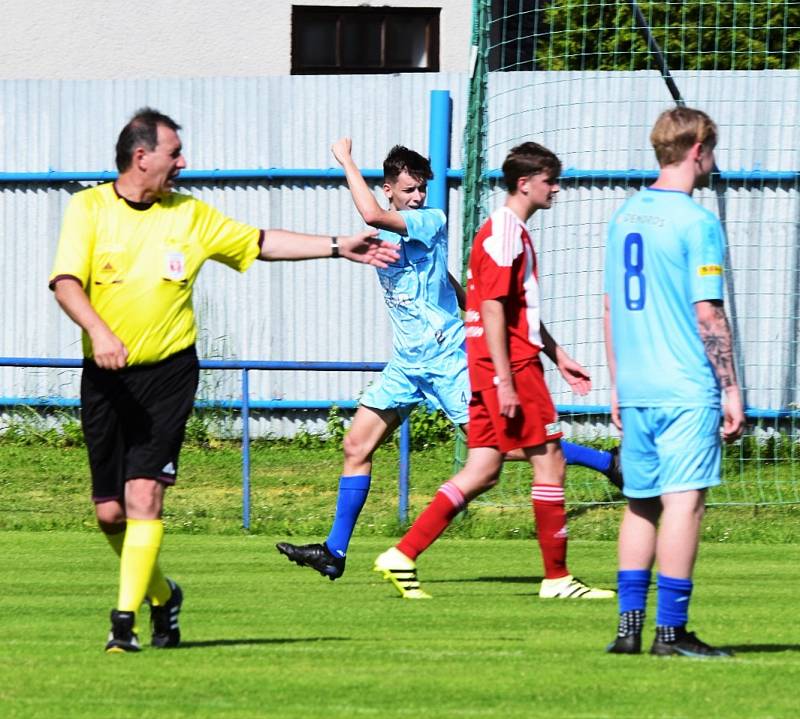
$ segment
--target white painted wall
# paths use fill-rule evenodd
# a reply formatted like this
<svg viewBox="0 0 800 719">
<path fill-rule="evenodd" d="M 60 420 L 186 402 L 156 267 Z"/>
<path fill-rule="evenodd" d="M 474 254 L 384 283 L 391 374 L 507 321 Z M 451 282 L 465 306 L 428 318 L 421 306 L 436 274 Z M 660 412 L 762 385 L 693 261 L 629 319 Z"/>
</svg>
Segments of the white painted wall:
<svg viewBox="0 0 800 719">
<path fill-rule="evenodd" d="M 291 5 L 440 7 L 440 68 L 441 72 L 467 71 L 471 28 L 471 0 L 407 0 L 360 2 L 353 0 L 169 0 L 149 6 L 116 0 L 3 0 L 3 21 L 0 25 L 0 79 L 104 79 L 288 75 L 290 71 Z"/>
</svg>

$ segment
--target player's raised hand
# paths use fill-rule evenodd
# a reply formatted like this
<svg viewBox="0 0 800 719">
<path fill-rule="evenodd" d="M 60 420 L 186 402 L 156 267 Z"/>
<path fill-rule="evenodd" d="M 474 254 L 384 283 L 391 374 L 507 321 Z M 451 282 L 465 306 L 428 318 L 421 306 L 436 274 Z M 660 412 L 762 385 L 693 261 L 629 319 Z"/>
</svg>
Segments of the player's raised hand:
<svg viewBox="0 0 800 719">
<path fill-rule="evenodd" d="M 331 150 L 335 158 L 339 164 L 344 164 L 345 160 L 351 157 L 352 141 L 350 137 L 344 137 L 333 143 Z"/>
<path fill-rule="evenodd" d="M 341 256 L 351 261 L 368 264 L 381 268 L 385 268 L 399 259 L 399 245 L 378 239 L 378 230 L 372 229 L 353 235 L 339 238 L 339 249 Z"/>
</svg>

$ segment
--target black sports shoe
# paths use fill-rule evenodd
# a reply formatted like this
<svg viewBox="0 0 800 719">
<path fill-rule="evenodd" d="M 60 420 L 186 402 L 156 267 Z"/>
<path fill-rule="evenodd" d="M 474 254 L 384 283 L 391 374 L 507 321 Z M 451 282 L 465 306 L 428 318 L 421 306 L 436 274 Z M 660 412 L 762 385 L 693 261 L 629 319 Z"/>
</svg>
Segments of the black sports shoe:
<svg viewBox="0 0 800 719">
<path fill-rule="evenodd" d="M 622 654 L 641 654 L 641 634 L 631 634 L 624 637 L 617 636 L 613 642 L 607 645 L 606 650 L 607 653 Z"/>
<path fill-rule="evenodd" d="M 336 556 L 330 552 L 326 545 L 317 543 L 304 545 L 296 545 L 283 542 L 276 544 L 276 548 L 290 560 L 301 566 L 307 566 L 315 570 L 332 581 L 343 575 L 345 568 L 345 558 Z"/>
<path fill-rule="evenodd" d="M 710 646 L 702 641 L 692 632 L 688 632 L 682 628 L 677 628 L 675 641 L 660 641 L 657 637 L 651 646 L 650 654 L 660 656 L 683 656 L 693 658 L 729 658 L 733 656 L 731 652 Z"/>
<path fill-rule="evenodd" d="M 181 635 L 178 620 L 182 605 L 183 594 L 179 585 L 172 580 L 166 579 L 171 589 L 171 594 L 167 602 L 160 606 L 153 606 L 149 600 L 146 601 L 150 606 L 151 640 L 151 646 L 158 648 L 169 648 L 179 646 Z"/>
<path fill-rule="evenodd" d="M 137 652 L 141 650 L 137 635 L 133 630 L 135 620 L 135 616 L 134 612 L 124 611 L 120 611 L 113 609 L 110 616 L 111 622 L 111 628 L 105 648 L 106 653 L 116 653 Z"/>
<path fill-rule="evenodd" d="M 620 447 L 615 445 L 609 452 L 612 456 L 611 462 L 609 467 L 605 474 L 610 482 L 621 491 L 623 490 L 623 477 L 620 456 Z"/>
</svg>

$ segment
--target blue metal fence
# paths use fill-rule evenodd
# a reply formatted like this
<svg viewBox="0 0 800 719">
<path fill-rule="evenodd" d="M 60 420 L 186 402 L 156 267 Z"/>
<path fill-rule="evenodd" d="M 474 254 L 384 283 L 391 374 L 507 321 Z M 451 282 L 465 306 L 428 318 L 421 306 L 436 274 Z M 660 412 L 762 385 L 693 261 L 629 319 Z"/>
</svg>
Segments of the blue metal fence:
<svg viewBox="0 0 800 719">
<path fill-rule="evenodd" d="M 340 371 L 381 371 L 384 363 L 200 360 L 201 369 L 241 371 L 241 400 L 197 401 L 196 407 L 221 407 L 241 410 L 242 421 L 242 524 L 247 530 L 250 525 L 250 411 L 254 409 L 325 409 L 334 405 L 344 408 L 353 408 L 358 404 L 352 400 L 313 400 L 309 401 L 251 400 L 249 389 L 249 372 L 253 370 Z M 447 179 L 457 179 L 461 175 L 448 170 L 452 111 L 450 92 L 445 90 L 433 90 L 431 94 L 429 152 L 435 177 L 429 184 L 428 205 L 447 211 Z M 188 170 L 181 173 L 181 181 L 285 180 L 294 179 L 322 181 L 345 178 L 342 169 L 296 169 L 271 168 L 267 169 Z M 105 182 L 116 179 L 118 173 L 111 171 L 49 171 L 43 172 L 0 172 L 0 184 L 51 184 L 79 181 Z M 410 431 L 407 419 L 400 427 L 400 443 L 398 516 L 401 525 L 407 524 L 410 462 Z M 67 368 L 81 367 L 81 359 L 0 358 L 0 366 Z M 46 398 L 8 397 L 0 399 L 0 404 L 32 406 L 79 406 L 79 400 L 55 397 Z M 383 169 L 365 169 L 361 172 L 367 179 L 383 179 Z"/>
<path fill-rule="evenodd" d="M 250 528 L 250 443 L 249 420 L 251 409 L 324 409 L 335 405 L 345 408 L 356 407 L 354 400 L 318 400 L 296 401 L 251 399 L 249 395 L 249 372 L 253 370 L 342 371 L 380 371 L 383 363 L 201 360 L 202 369 L 241 371 L 241 400 L 200 400 L 195 405 L 199 407 L 221 407 L 240 410 L 243 423 L 242 451 L 243 527 Z M 435 178 L 429 183 L 428 204 L 447 211 L 447 183 L 463 181 L 463 171 L 449 167 L 452 111 L 450 93 L 445 90 L 433 90 L 430 97 L 429 152 Z M 179 178 L 184 181 L 290 180 L 325 181 L 344 178 L 343 170 L 336 168 L 310 169 L 295 168 L 186 170 Z M 117 174 L 111 171 L 63 171 L 49 170 L 45 172 L 0 172 L 0 184 L 53 184 L 78 181 L 107 181 L 115 179 Z M 655 178 L 655 173 L 649 170 L 584 170 L 568 168 L 562 178 L 577 181 L 617 180 L 622 181 L 641 181 Z M 398 515 L 402 525 L 407 522 L 410 433 L 407 421 L 401 426 Z M 733 182 L 760 182 L 795 183 L 800 176 L 798 172 L 773 172 L 757 170 L 743 170 L 736 172 L 722 172 L 721 179 Z M 0 358 L 0 366 L 74 368 L 81 367 L 81 359 Z M 63 398 L 0 397 L 0 404 L 36 406 L 78 406 L 78 400 Z M 800 413 L 797 409 L 771 410 L 747 408 L 749 418 L 796 418 Z M 558 406 L 561 414 L 608 414 L 608 406 Z M 383 176 L 382 169 L 363 169 L 364 177 L 379 180 Z M 488 178 L 499 178 L 500 170 L 491 170 L 486 173 Z"/>
<path fill-rule="evenodd" d="M 346 408 L 353 407 L 357 404 L 351 400 L 288 401 L 284 400 L 251 400 L 249 389 L 249 373 L 254 370 L 262 371 L 279 370 L 302 371 L 381 371 L 385 364 L 372 362 L 319 362 L 200 360 L 200 368 L 210 370 L 241 371 L 241 399 L 237 401 L 199 401 L 194 405 L 198 408 L 216 407 L 240 409 L 242 421 L 242 523 L 245 530 L 250 528 L 250 491 L 251 483 L 250 444 L 251 440 L 249 423 L 251 409 L 318 409 L 336 406 Z M 409 423 L 406 419 L 400 427 L 400 444 L 398 518 L 403 525 L 407 522 L 410 461 L 410 434 Z M 82 360 L 62 358 L 0 357 L 0 365 L 9 367 L 78 368 L 82 367 Z M 0 404 L 7 406 L 26 405 L 61 407 L 79 407 L 79 400 L 54 397 L 44 398 L 0 398 Z"/>
</svg>

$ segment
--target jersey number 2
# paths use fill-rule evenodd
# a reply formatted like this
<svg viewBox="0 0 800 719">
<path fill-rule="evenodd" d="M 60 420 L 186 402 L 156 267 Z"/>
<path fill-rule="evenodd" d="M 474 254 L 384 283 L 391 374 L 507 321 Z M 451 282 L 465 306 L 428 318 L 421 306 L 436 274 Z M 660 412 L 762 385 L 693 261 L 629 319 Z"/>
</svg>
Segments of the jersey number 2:
<svg viewBox="0 0 800 719">
<path fill-rule="evenodd" d="M 646 281 L 643 273 L 644 265 L 643 242 L 641 234 L 637 233 L 630 233 L 625 237 L 624 250 L 625 273 L 624 278 L 625 302 L 627 308 L 634 311 L 643 310 L 646 296 Z"/>
</svg>

